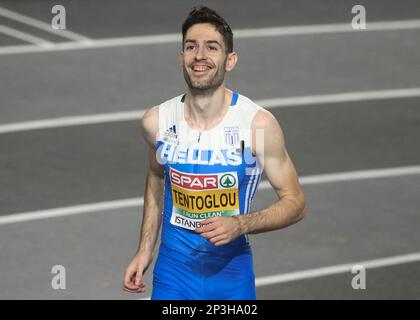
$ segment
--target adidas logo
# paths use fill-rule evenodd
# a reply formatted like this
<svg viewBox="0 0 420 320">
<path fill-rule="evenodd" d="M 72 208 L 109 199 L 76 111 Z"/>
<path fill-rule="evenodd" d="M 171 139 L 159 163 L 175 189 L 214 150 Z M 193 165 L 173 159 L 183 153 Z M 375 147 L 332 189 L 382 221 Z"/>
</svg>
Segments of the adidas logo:
<svg viewBox="0 0 420 320">
<path fill-rule="evenodd" d="M 177 140 L 176 125 L 173 125 L 164 132 L 164 139 L 162 140 L 172 143 L 177 143 Z"/>
</svg>

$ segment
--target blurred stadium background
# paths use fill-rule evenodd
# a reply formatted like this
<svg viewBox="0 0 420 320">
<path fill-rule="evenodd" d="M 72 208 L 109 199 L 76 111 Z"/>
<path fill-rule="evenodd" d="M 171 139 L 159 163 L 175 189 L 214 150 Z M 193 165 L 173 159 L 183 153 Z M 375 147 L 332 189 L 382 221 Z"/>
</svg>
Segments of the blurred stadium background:
<svg viewBox="0 0 420 320">
<path fill-rule="evenodd" d="M 139 120 L 145 109 L 184 92 L 185 85 L 177 60 L 181 24 L 192 5 L 205 4 L 217 10 L 233 27 L 239 63 L 226 80 L 227 86 L 269 108 L 279 121 L 285 133 L 287 148 L 300 175 L 309 207 L 308 215 L 302 222 L 284 230 L 252 236 L 259 299 L 420 299 L 420 2 L 416 0 L 343 0 L 253 1 L 249 0 L 205 1 L 64 0 L 59 3 L 66 8 L 66 31 L 52 31 L 51 26 L 53 0 L 0 0 L 0 299 L 146 299 L 150 294 L 152 266 L 145 276 L 150 291 L 138 296 L 121 291 L 124 271 L 137 246 L 147 163 L 147 148 L 140 136 Z M 262 183 L 253 206 L 255 211 L 275 202 L 275 196 L 266 183 Z M 359 263 L 366 268 L 366 290 L 353 290 L 351 267 Z M 367 30 L 352 30 L 351 25 L 354 5 L 366 7 Z M 54 290 L 51 285 L 55 265 L 64 265 L 66 272 L 66 290 Z"/>
</svg>

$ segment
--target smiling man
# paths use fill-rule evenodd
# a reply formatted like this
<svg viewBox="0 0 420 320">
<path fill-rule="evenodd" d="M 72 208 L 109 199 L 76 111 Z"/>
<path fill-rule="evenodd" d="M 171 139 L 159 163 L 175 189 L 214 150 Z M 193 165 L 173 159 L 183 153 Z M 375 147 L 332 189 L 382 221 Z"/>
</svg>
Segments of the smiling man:
<svg viewBox="0 0 420 320">
<path fill-rule="evenodd" d="M 161 225 L 162 229 L 161 243 L 154 271 L 152 299 L 256 299 L 255 281 L 252 254 L 247 235 L 281 229 L 302 219 L 306 212 L 306 205 L 295 168 L 286 150 L 282 130 L 273 115 L 244 96 L 225 87 L 224 80 L 226 72 L 232 71 L 237 64 L 238 56 L 233 50 L 233 34 L 227 22 L 214 11 L 206 7 L 196 7 L 189 14 L 182 27 L 182 49 L 180 60 L 188 92 L 149 109 L 141 120 L 143 136 L 150 147 L 149 167 L 144 198 L 144 210 L 139 247 L 125 274 L 124 289 L 134 292 L 144 292 L 146 288 L 142 277 L 153 260 L 153 253 Z M 258 187 L 263 169 L 279 200 L 263 210 L 251 212 L 250 207 Z"/>
</svg>

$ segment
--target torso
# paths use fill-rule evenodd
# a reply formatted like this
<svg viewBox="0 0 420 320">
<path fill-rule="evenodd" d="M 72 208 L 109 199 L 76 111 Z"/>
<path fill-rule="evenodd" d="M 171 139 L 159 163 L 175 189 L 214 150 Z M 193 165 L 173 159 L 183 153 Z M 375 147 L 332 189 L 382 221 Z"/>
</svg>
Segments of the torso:
<svg viewBox="0 0 420 320">
<path fill-rule="evenodd" d="M 184 101 L 185 95 L 178 96 L 159 105 L 159 132 L 156 143 L 156 155 L 163 167 L 165 175 L 165 189 L 163 215 L 162 244 L 176 251 L 187 254 L 196 251 L 215 251 L 220 252 L 224 250 L 245 248 L 249 245 L 246 236 L 242 236 L 226 246 L 216 247 L 194 231 L 204 219 L 217 216 L 228 216 L 248 213 L 259 183 L 262 173 L 252 152 L 251 145 L 251 126 L 253 117 L 261 108 L 243 95 L 233 93 L 230 106 L 222 121 L 212 129 L 200 132 L 190 127 L 185 120 L 184 107 Z"/>
</svg>

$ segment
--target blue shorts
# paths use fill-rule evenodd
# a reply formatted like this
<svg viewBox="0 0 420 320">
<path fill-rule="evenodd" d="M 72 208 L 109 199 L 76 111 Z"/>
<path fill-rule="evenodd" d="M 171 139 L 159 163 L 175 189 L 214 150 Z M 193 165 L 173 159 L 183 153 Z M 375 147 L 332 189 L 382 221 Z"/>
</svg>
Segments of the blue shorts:
<svg viewBox="0 0 420 320">
<path fill-rule="evenodd" d="M 155 265 L 153 283 L 152 300 L 256 300 L 255 277 L 253 267 L 253 261 L 251 248 L 241 249 L 240 251 L 226 252 L 219 254 L 204 252 L 197 252 L 190 256 L 183 255 L 161 244 L 158 257 Z"/>
</svg>

